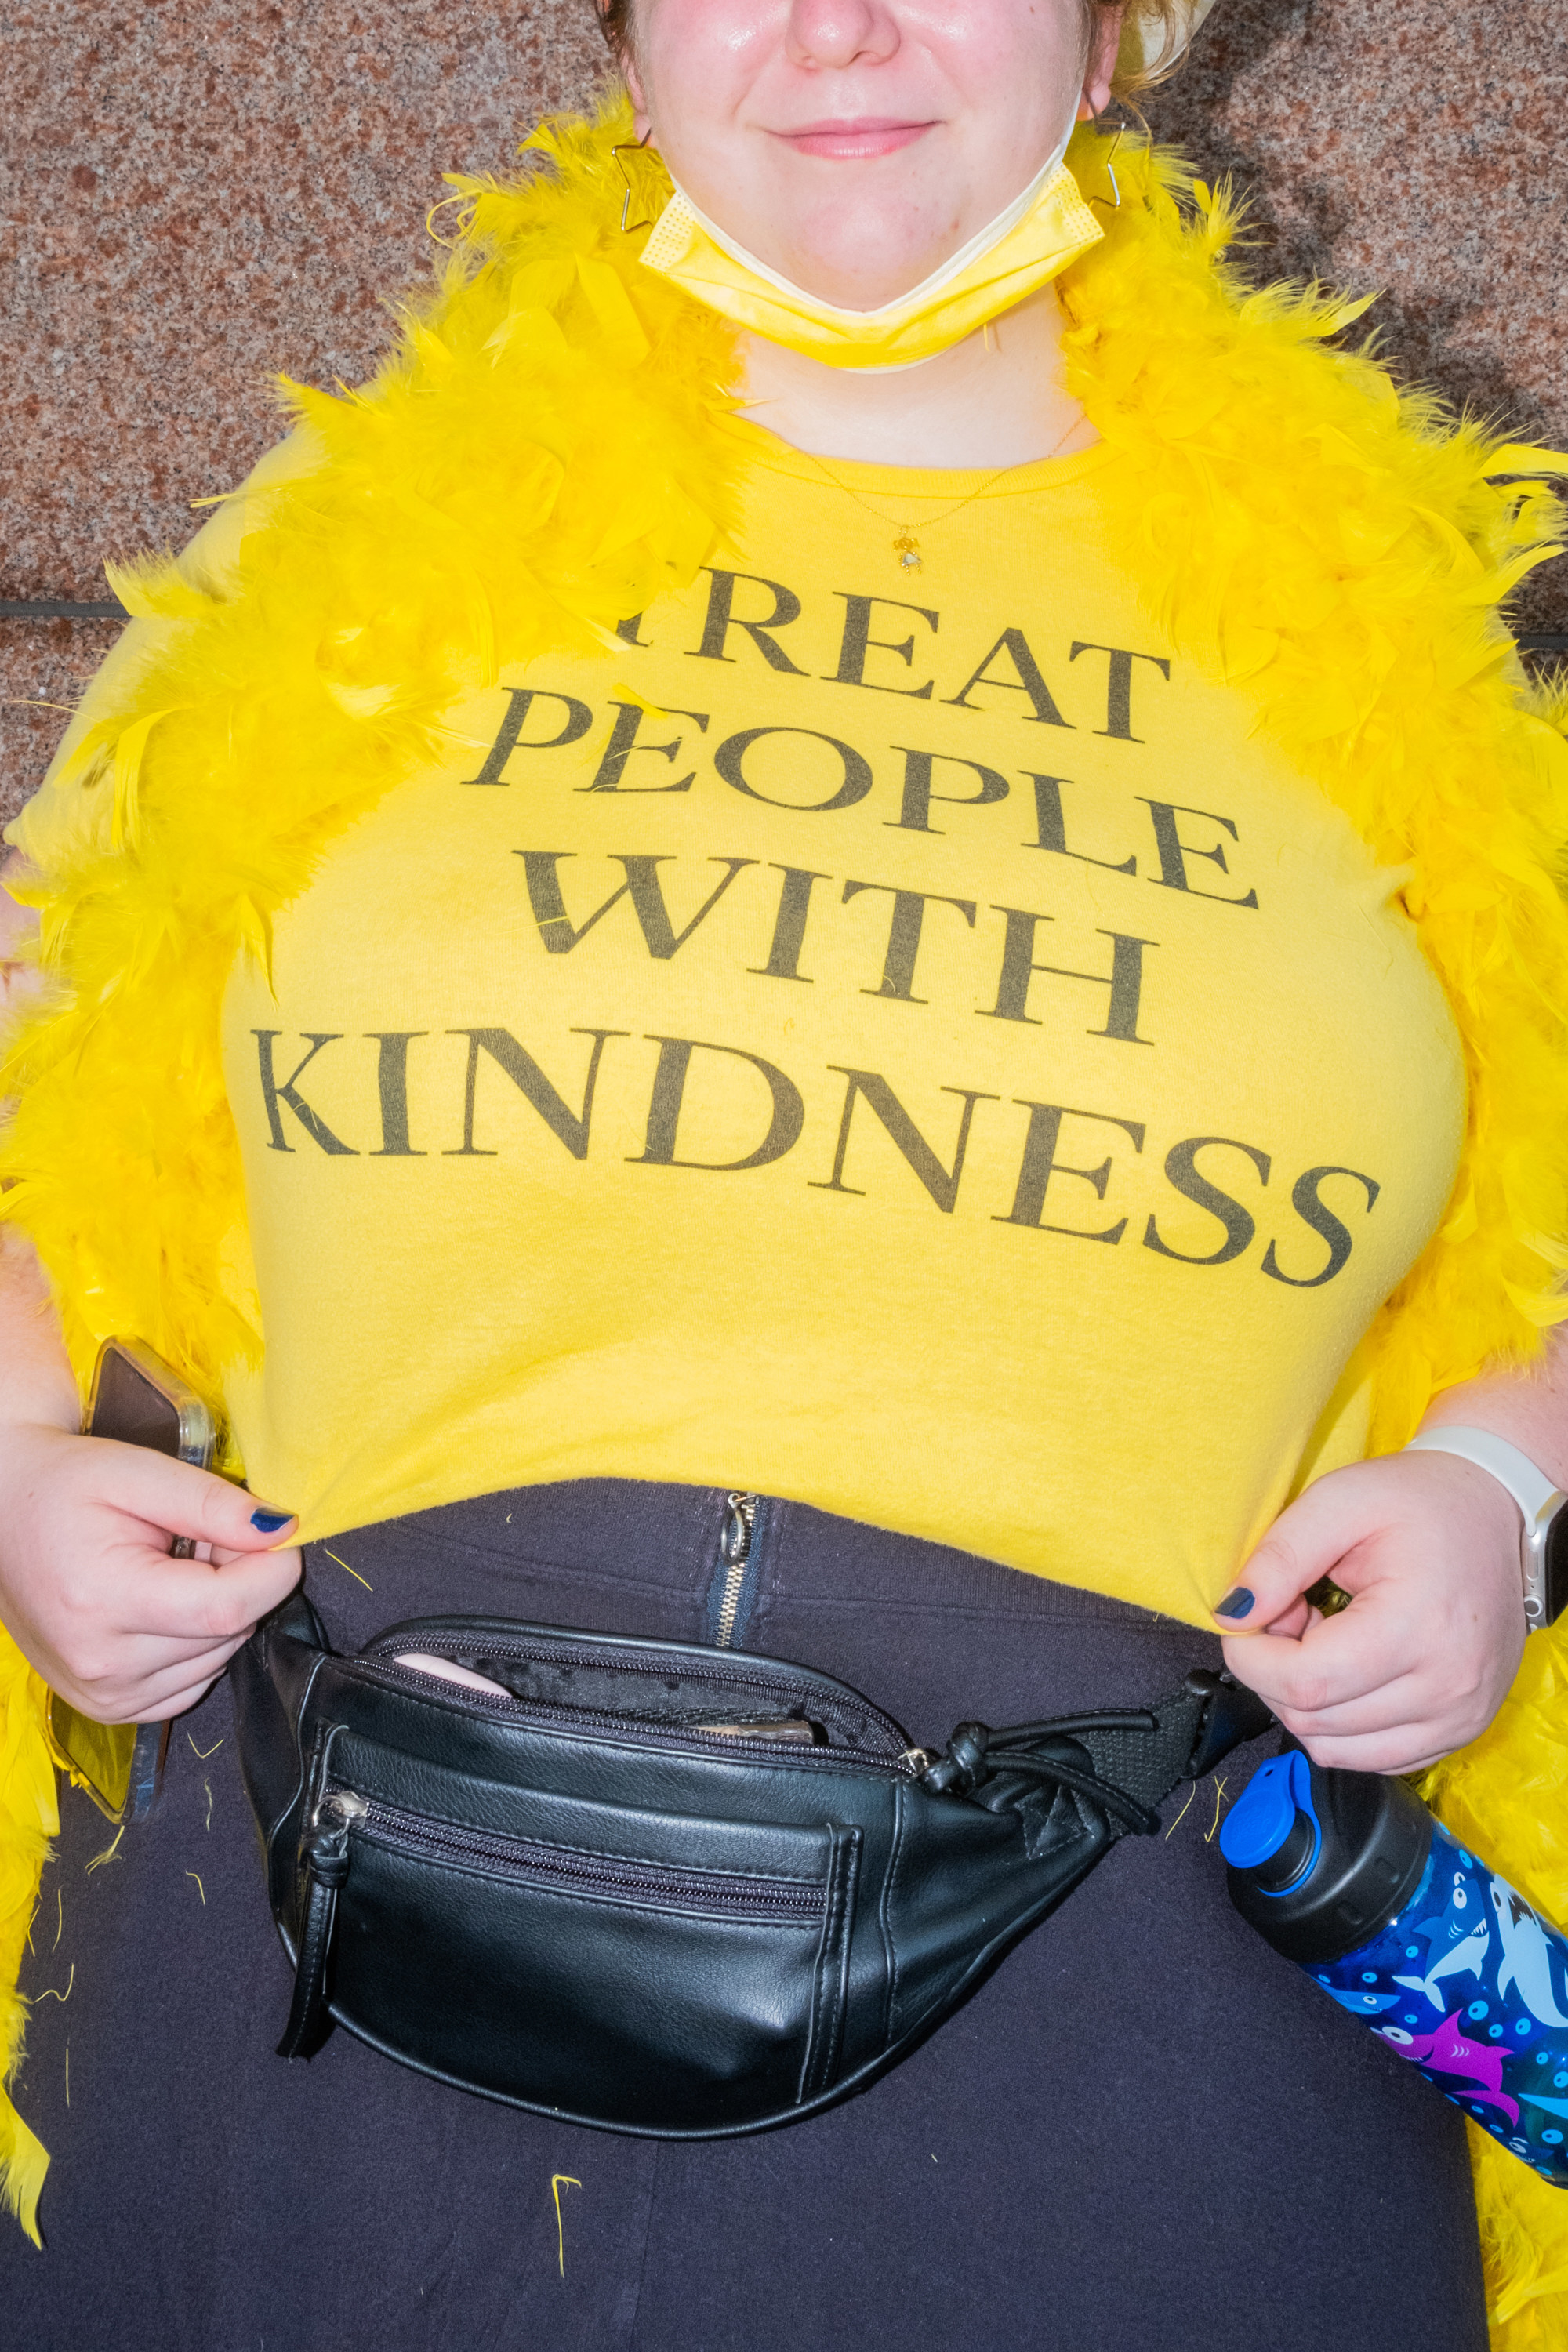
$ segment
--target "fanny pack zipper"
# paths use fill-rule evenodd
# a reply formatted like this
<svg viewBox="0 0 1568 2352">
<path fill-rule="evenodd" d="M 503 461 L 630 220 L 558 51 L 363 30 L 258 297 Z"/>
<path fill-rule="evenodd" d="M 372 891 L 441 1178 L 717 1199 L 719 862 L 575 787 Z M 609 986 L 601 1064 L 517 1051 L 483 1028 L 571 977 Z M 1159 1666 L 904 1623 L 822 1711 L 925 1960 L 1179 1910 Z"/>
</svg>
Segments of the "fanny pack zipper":
<svg viewBox="0 0 1568 2352">
<path fill-rule="evenodd" d="M 918 1777 L 933 1752 L 911 1748 L 889 1757 L 845 1745 L 787 1745 L 773 1739 L 705 1731 L 700 1726 L 671 1723 L 520 1697 L 504 1691 L 491 1696 L 390 1661 L 372 1661 L 388 1672 L 446 1701 L 510 1712 L 550 1727 L 629 1736 L 657 1745 L 765 1760 L 795 1768 L 813 1765 L 839 1771 L 847 1768 L 889 1773 L 900 1778 Z"/>
<path fill-rule="evenodd" d="M 629 1735 L 658 1744 L 733 1755 L 766 1755 L 770 1761 L 841 1769 L 847 1765 L 891 1773 L 900 1778 L 918 1777 L 929 1752 L 914 1748 L 879 1754 L 849 1744 L 787 1747 L 774 1741 L 707 1732 L 695 1725 L 640 1717 L 606 1709 L 575 1706 L 498 1690 L 494 1696 L 453 1684 L 378 1654 L 383 1643 L 377 1641 L 360 1653 L 363 1659 L 447 1702 L 517 1713 L 528 1720 L 568 1729 Z M 715 1689 L 714 1707 L 723 1706 L 732 1692 L 752 1692 L 777 1700 L 787 1695 L 822 1713 L 820 1697 L 809 1689 L 742 1675 Z M 498 1641 L 489 1646 L 490 1655 L 520 1657 L 533 1662 L 600 1663 L 589 1654 L 542 1649 L 525 1643 Z M 658 1668 L 617 1659 L 617 1671 L 659 1680 Z M 420 1645 L 437 1655 L 453 1645 L 451 1637 L 422 1633 Z M 902 1738 L 899 1727 L 867 1706 L 864 1719 L 878 1723 L 885 1733 Z M 394 1641 L 403 1643 L 409 1637 L 400 1633 Z"/>
<path fill-rule="evenodd" d="M 498 1832 L 479 1832 L 433 1820 L 336 1785 L 326 1791 L 316 1809 L 314 1834 L 356 1832 L 439 1858 L 490 1865 L 562 1890 L 674 1903 L 727 1916 L 820 1920 L 826 1899 L 825 1888 L 746 1875 L 686 1870 L 681 1867 L 599 1854 L 586 1855 Z"/>
<path fill-rule="evenodd" d="M 322 2045 L 332 2025 L 328 1989 L 339 1899 L 350 1877 L 356 1835 L 429 1859 L 501 1870 L 544 1891 L 677 1907 L 733 1921 L 819 1927 L 827 1907 L 827 1882 L 814 1885 L 747 1875 L 696 1871 L 611 1856 L 581 1854 L 503 1834 L 475 1832 L 367 1798 L 351 1788 L 333 1783 L 322 1794 L 310 1813 L 300 1847 L 303 1875 L 293 1998 L 279 2055 L 309 2058 Z"/>
</svg>

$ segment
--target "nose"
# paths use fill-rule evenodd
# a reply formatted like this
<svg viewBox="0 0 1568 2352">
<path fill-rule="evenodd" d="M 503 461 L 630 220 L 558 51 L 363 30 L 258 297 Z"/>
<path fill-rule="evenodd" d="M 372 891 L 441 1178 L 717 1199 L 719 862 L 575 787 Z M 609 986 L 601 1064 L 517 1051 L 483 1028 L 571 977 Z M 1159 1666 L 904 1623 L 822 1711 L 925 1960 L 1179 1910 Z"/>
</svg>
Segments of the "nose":
<svg viewBox="0 0 1568 2352">
<path fill-rule="evenodd" d="M 894 55 L 900 43 L 894 12 L 881 0 L 792 0 L 784 47 L 791 63 L 805 68 L 841 68 L 856 63 L 879 63 Z"/>
</svg>

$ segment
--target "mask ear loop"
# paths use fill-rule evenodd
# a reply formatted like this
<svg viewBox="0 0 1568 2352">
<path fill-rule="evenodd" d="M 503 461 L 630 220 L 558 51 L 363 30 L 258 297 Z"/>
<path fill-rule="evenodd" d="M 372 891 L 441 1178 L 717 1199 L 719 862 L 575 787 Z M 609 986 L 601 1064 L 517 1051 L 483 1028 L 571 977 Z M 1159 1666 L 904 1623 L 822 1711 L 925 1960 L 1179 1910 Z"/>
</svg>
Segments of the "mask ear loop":
<svg viewBox="0 0 1568 2352">
<path fill-rule="evenodd" d="M 635 188 L 631 173 L 621 159 L 624 155 L 646 150 L 652 130 L 652 123 L 639 141 L 617 143 L 612 146 L 610 152 L 616 162 L 626 184 L 626 191 L 620 225 L 620 234 L 625 235 L 641 227 L 653 226 L 653 216 L 635 222 L 629 222 L 628 216 Z"/>
</svg>

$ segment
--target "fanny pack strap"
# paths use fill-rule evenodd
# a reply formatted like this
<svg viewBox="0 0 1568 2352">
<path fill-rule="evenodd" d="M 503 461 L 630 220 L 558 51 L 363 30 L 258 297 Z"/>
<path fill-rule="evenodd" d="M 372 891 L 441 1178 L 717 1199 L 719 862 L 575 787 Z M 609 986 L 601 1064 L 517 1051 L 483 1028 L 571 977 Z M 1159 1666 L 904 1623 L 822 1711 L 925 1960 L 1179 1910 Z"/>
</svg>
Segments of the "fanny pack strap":
<svg viewBox="0 0 1568 2352">
<path fill-rule="evenodd" d="M 1154 1834 L 1161 1825 L 1157 1808 L 1183 1780 L 1200 1780 L 1237 1745 L 1260 1737 L 1274 1718 L 1262 1700 L 1226 1673 L 1193 1668 L 1178 1689 L 1146 1708 L 1109 1710 L 1000 1728 L 972 1721 L 957 1727 L 942 1756 L 933 1756 L 919 1777 L 931 1793 L 956 1793 L 986 1804 L 1012 1801 L 1020 1777 L 1073 1791 L 1098 1807 L 1106 1818 L 1111 1842 L 1127 1834 Z M 1088 1754 L 1087 1769 L 1063 1747 Z"/>
</svg>

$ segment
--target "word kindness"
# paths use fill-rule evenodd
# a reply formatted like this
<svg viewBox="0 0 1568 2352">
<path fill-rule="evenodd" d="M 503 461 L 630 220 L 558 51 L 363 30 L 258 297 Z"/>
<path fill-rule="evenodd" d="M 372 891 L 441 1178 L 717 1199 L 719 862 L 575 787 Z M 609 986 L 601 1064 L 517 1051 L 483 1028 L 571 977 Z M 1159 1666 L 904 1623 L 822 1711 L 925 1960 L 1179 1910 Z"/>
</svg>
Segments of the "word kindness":
<svg viewBox="0 0 1568 2352">
<path fill-rule="evenodd" d="M 795 1151 L 808 1126 L 802 1087 L 774 1062 L 744 1048 L 675 1035 L 647 1035 L 656 1048 L 642 1151 L 626 1156 L 629 1164 L 733 1174 L 767 1167 Z M 333 1033 L 308 1033 L 279 1052 L 283 1032 L 255 1030 L 269 1150 L 289 1153 L 306 1141 L 334 1158 L 425 1158 L 432 1154 L 412 1139 L 408 1056 L 426 1032 L 376 1032 L 362 1042 L 375 1047 L 381 1134 L 373 1145 L 352 1143 L 331 1129 L 301 1088 L 309 1069 L 327 1049 L 357 1044 Z M 590 1040 L 580 1098 L 575 1108 L 525 1045 L 505 1027 L 448 1031 L 467 1047 L 457 1063 L 439 1054 L 447 1080 L 431 1090 L 460 1116 L 460 1139 L 439 1151 L 445 1159 L 497 1158 L 496 1146 L 481 1140 L 481 1087 L 508 1080 L 574 1160 L 589 1157 L 595 1103 L 606 1046 L 629 1034 L 611 1027 L 576 1030 Z M 1129 1230 L 1129 1213 L 1092 1225 L 1058 1222 L 1057 1197 L 1068 1179 L 1105 1202 L 1113 1175 L 1113 1153 L 1091 1167 L 1059 1159 L 1065 1130 L 1103 1150 L 1108 1129 L 1142 1156 L 1148 1128 L 1140 1120 L 1018 1097 L 1011 1108 L 1026 1113 L 1010 1206 L 990 1211 L 992 1222 L 1117 1245 Z M 868 1186 L 846 1181 L 858 1110 L 871 1115 L 938 1211 L 950 1216 L 956 1210 L 977 1106 L 1001 1103 L 995 1094 L 956 1084 L 934 1090 L 957 1098 L 956 1134 L 945 1160 L 882 1073 L 835 1064 L 828 1068 L 844 1082 L 829 1172 L 805 1180 L 811 1189 L 866 1198 Z M 1173 1245 L 1152 1211 L 1142 1224 L 1142 1245 L 1167 1259 L 1209 1267 L 1229 1264 L 1252 1246 L 1258 1224 L 1247 1208 L 1213 1179 L 1226 1164 L 1246 1163 L 1266 1188 L 1272 1175 L 1271 1155 L 1253 1145 L 1219 1135 L 1180 1139 L 1163 1153 L 1163 1180 L 1182 1199 L 1206 1212 L 1218 1228 L 1213 1247 L 1193 1251 Z M 1381 1189 L 1373 1180 L 1348 1168 L 1324 1164 L 1304 1171 L 1289 1187 L 1290 1207 L 1300 1223 L 1291 1237 L 1266 1241 L 1261 1273 L 1298 1289 L 1319 1288 L 1339 1274 L 1352 1252 L 1352 1233 L 1323 1198 L 1323 1186 L 1336 1181 L 1372 1210 Z M 751 1087 L 765 1130 L 751 1151 L 722 1162 L 688 1157 L 679 1148 L 681 1116 L 693 1061 L 698 1055 L 715 1055 L 756 1073 Z"/>
</svg>

